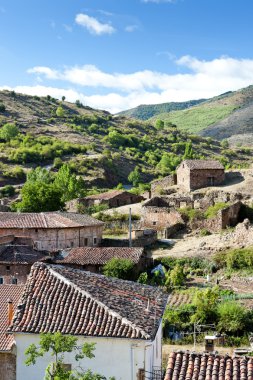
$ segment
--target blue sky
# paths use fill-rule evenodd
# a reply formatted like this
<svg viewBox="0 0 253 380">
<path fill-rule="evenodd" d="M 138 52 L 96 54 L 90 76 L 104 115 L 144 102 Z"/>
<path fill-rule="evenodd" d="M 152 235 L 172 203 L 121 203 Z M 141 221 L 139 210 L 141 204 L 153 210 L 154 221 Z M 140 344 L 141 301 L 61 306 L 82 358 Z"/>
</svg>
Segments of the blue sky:
<svg viewBox="0 0 253 380">
<path fill-rule="evenodd" d="M 252 24 L 253 4 L 251 0 L 83 0 L 0 0 L 0 88 L 6 88 L 31 94 L 45 95 L 49 94 L 61 98 L 64 94 L 69 101 L 79 100 L 90 106 L 115 112 L 142 104 L 187 100 L 214 96 L 229 90 L 235 90 L 253 83 L 253 29 Z"/>
</svg>

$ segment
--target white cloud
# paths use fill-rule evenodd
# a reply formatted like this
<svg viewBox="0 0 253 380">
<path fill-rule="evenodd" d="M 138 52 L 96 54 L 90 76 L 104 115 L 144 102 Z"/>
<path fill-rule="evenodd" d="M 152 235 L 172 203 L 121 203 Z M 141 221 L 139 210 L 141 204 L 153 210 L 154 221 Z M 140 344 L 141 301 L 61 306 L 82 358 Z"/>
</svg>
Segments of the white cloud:
<svg viewBox="0 0 253 380">
<path fill-rule="evenodd" d="M 109 24 L 105 24 L 100 22 L 96 19 L 85 14 L 80 13 L 76 15 L 75 22 L 80 25 L 87 29 L 91 34 L 99 35 L 106 34 L 111 34 L 115 32 L 116 31 L 114 27 Z"/>
<path fill-rule="evenodd" d="M 48 67 L 38 66 L 28 70 L 29 73 L 35 74 L 41 78 L 51 80 L 57 80 L 68 83 L 73 88 L 68 90 L 61 88 L 57 88 L 44 86 L 26 87 L 20 87 L 14 90 L 32 94 L 45 95 L 49 94 L 56 97 L 60 98 L 64 95 L 70 101 L 74 101 L 79 98 L 83 103 L 96 108 L 106 109 L 112 112 L 116 112 L 125 109 L 134 107 L 140 104 L 151 104 L 174 101 L 184 101 L 192 99 L 207 98 L 218 95 L 230 90 L 236 90 L 247 86 L 253 83 L 253 59 L 237 59 L 229 57 L 222 57 L 209 61 L 205 61 L 189 56 L 183 56 L 175 62 L 178 69 L 177 71 L 182 69 L 181 73 L 171 74 L 146 70 L 130 73 L 107 73 L 92 65 L 78 66 L 66 68 L 62 70 L 55 70 Z M 90 95 L 85 95 L 80 91 L 75 90 L 75 85 L 84 87 L 84 92 L 88 86 Z"/>
<path fill-rule="evenodd" d="M 125 27 L 125 31 L 127 32 L 131 32 L 129 33 L 133 32 L 138 29 L 138 25 L 129 25 Z"/>
</svg>

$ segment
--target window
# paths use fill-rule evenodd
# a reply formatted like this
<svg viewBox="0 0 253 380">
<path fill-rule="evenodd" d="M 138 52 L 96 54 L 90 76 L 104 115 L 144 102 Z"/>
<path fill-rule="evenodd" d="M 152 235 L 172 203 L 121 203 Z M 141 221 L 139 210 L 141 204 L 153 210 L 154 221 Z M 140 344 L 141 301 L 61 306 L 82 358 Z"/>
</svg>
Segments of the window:
<svg viewBox="0 0 253 380">
<path fill-rule="evenodd" d="M 75 246 L 74 245 L 74 242 L 71 242 L 71 247 Z"/>
<path fill-rule="evenodd" d="M 155 221 L 153 221 L 152 224 L 155 225 L 158 223 Z"/>
<path fill-rule="evenodd" d="M 13 284 L 17 284 L 17 278 L 12 278 L 11 283 Z"/>
<path fill-rule="evenodd" d="M 0 284 L 3 284 L 4 282 L 2 277 L 0 277 Z"/>
<path fill-rule="evenodd" d="M 88 244 L 88 238 L 84 238 L 84 246 L 87 246 Z"/>
<path fill-rule="evenodd" d="M 93 239 L 93 244 L 96 245 L 97 245 L 97 238 L 95 236 Z"/>
<path fill-rule="evenodd" d="M 10 265 L 7 265 L 6 267 L 6 271 L 10 271 Z"/>
<path fill-rule="evenodd" d="M 37 227 L 35 230 L 36 234 L 38 231 Z"/>
</svg>

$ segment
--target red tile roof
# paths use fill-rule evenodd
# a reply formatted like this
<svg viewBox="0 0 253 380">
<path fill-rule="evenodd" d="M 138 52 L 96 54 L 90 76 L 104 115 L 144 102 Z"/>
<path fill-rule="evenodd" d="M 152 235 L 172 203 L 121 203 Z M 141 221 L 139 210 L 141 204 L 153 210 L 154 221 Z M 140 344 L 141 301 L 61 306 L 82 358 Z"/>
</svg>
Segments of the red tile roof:
<svg viewBox="0 0 253 380">
<path fill-rule="evenodd" d="M 214 160 L 199 160 L 195 159 L 197 160 L 185 160 L 181 163 L 180 167 L 183 164 L 185 164 L 188 168 L 192 170 L 209 169 L 224 169 L 223 165 L 218 161 Z"/>
<path fill-rule="evenodd" d="M 111 259 L 115 257 L 120 258 L 128 259 L 132 261 L 137 264 L 139 261 L 144 251 L 143 248 L 138 248 L 116 247 L 98 247 L 94 248 L 90 247 L 80 247 L 78 248 L 74 248 L 68 251 L 63 252 L 63 258 L 56 261 L 58 263 L 83 265 L 87 265 L 91 264 L 96 265 L 103 265 Z"/>
<path fill-rule="evenodd" d="M 126 192 L 128 191 L 118 190 L 113 190 L 111 191 L 110 191 L 98 194 L 91 195 L 84 198 L 85 199 L 92 199 L 105 200 L 109 200 L 115 198 L 115 197 L 120 195 L 124 193 L 131 195 L 133 194 Z"/>
<path fill-rule="evenodd" d="M 8 324 L 8 299 L 12 299 L 14 310 L 15 310 L 19 299 L 25 286 L 21 285 L 0 285 L 0 351 L 10 351 L 13 345 L 14 341 L 13 335 L 7 334 Z"/>
<path fill-rule="evenodd" d="M 51 265 L 40 263 L 34 263 L 24 290 L 23 295 L 16 312 L 11 330 L 15 332 L 31 333 L 52 332 L 59 331 L 66 334 L 89 336 L 153 339 L 160 324 L 168 296 L 159 289 L 133 282 L 110 278 L 92 273 L 61 266 Z"/>
<path fill-rule="evenodd" d="M 20 213 L 4 212 L 0 212 L 0 228 L 5 228 L 12 229 L 10 228 L 20 229 L 27 228 L 25 229 L 34 228 L 59 228 L 78 227 L 98 225 L 102 225 L 104 223 L 88 215 L 79 214 L 63 212 L 57 212 L 35 213 Z"/>
<path fill-rule="evenodd" d="M 164 380 L 253 380 L 253 357 L 234 357 L 210 354 L 204 354 L 179 351 L 180 352 L 172 352 L 169 356 L 168 363 Z"/>
</svg>

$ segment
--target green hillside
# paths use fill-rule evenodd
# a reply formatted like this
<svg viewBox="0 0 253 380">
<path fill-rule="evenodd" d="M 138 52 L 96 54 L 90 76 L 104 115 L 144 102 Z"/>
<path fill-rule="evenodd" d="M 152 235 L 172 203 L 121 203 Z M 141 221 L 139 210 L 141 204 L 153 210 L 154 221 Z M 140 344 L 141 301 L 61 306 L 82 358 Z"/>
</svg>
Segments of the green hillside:
<svg viewBox="0 0 253 380">
<path fill-rule="evenodd" d="M 141 105 L 132 109 L 120 112 L 119 115 L 120 115 L 141 120 L 147 120 L 155 116 L 163 113 L 167 113 L 173 111 L 186 109 L 199 104 L 205 101 L 205 99 L 200 99 L 198 100 L 192 100 L 184 102 L 171 102 L 159 104 L 149 105 Z"/>
<path fill-rule="evenodd" d="M 28 171 L 37 166 L 46 167 L 55 174 L 64 162 L 68 162 L 73 172 L 82 177 L 89 188 L 95 186 L 109 188 L 121 183 L 127 184 L 129 174 L 134 170 L 138 171 L 139 181 L 145 183 L 157 177 L 166 175 L 172 172 L 185 156 L 185 152 L 190 152 L 192 158 L 214 158 L 219 160 L 229 167 L 233 161 L 234 167 L 243 166 L 249 164 L 248 153 L 243 149 L 224 149 L 218 141 L 180 131 L 178 128 L 168 125 L 158 131 L 151 122 L 138 121 L 121 116 L 116 117 L 105 111 L 95 110 L 84 106 L 78 101 L 74 104 L 48 97 L 30 96 L 2 90 L 0 94 L 0 186 L 23 183 Z"/>
</svg>

